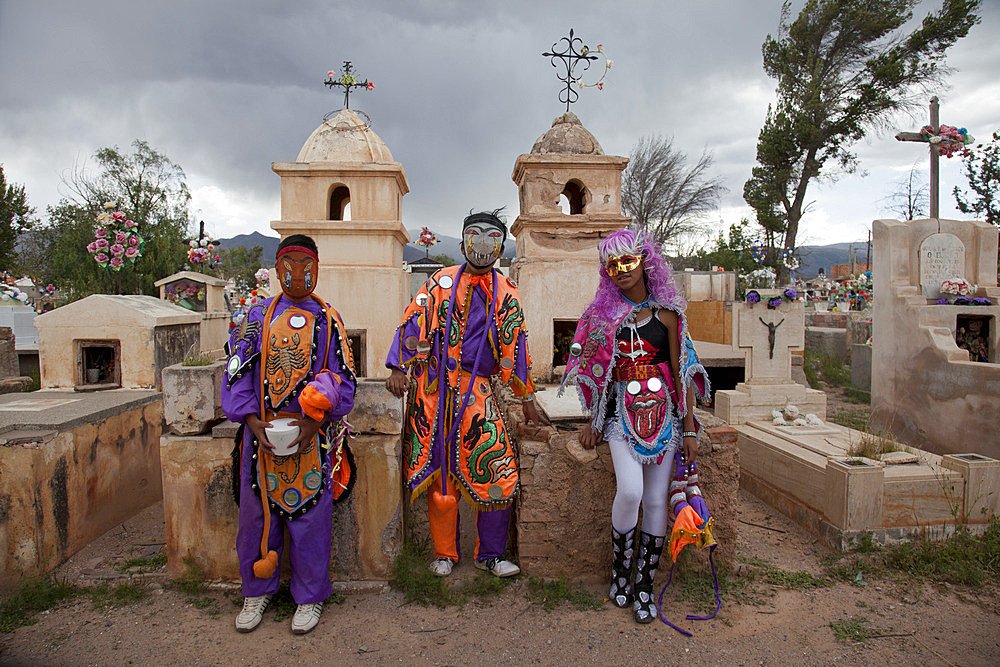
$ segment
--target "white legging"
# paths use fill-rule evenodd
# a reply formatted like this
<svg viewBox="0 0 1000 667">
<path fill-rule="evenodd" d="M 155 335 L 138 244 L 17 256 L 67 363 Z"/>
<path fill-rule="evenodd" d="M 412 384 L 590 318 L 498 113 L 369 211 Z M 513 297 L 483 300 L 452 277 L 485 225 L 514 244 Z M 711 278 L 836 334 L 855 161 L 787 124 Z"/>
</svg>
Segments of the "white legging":
<svg viewBox="0 0 1000 667">
<path fill-rule="evenodd" d="M 617 490 L 612 507 L 612 525 L 618 532 L 625 533 L 637 525 L 640 502 L 643 509 L 642 531 L 654 536 L 665 536 L 668 516 L 668 493 L 673 461 L 673 456 L 665 457 L 661 463 L 642 464 L 635 460 L 630 452 L 630 448 L 624 439 L 616 437 L 608 438 L 616 476 Z"/>
</svg>

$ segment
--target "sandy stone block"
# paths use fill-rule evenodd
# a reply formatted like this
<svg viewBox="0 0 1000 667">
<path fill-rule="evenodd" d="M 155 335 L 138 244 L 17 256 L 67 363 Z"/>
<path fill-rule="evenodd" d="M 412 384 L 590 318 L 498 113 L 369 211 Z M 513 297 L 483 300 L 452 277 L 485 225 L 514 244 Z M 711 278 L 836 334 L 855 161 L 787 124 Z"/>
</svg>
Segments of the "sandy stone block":
<svg viewBox="0 0 1000 667">
<path fill-rule="evenodd" d="M 217 420 L 222 419 L 223 415 L 221 404 L 221 385 L 223 381 L 224 363 L 220 361 L 204 366 L 187 366 L 176 364 L 163 369 L 162 376 L 164 399 L 164 418 L 169 431 L 178 435 L 194 435 L 207 432 Z"/>
<path fill-rule="evenodd" d="M 707 428 L 706 432 L 712 444 L 733 444 L 737 443 L 738 433 L 732 426 L 725 425 Z"/>
<path fill-rule="evenodd" d="M 578 438 L 571 438 L 565 441 L 565 448 L 573 458 L 582 463 L 586 463 L 595 460 L 598 456 L 596 449 L 585 449 L 580 443 Z"/>
<path fill-rule="evenodd" d="M 963 501 L 963 520 L 969 523 L 984 523 L 993 517 L 1000 516 L 1000 461 L 976 454 L 945 455 L 940 462 L 942 466 L 961 473 L 965 479 L 965 491 Z"/>
<path fill-rule="evenodd" d="M 842 530 L 871 530 L 883 526 L 884 466 L 881 462 L 859 457 L 841 458 L 830 458 L 826 466 L 826 505 L 825 514 L 831 523 Z"/>
<path fill-rule="evenodd" d="M 362 379 L 357 382 L 353 409 L 347 418 L 356 433 L 365 433 L 399 435 L 402 431 L 403 413 L 403 400 L 395 397 L 386 388 L 383 380 Z"/>
<path fill-rule="evenodd" d="M 521 455 L 529 455 L 533 456 L 550 450 L 550 446 L 547 439 L 543 441 L 528 439 L 521 439 L 519 446 Z"/>
</svg>

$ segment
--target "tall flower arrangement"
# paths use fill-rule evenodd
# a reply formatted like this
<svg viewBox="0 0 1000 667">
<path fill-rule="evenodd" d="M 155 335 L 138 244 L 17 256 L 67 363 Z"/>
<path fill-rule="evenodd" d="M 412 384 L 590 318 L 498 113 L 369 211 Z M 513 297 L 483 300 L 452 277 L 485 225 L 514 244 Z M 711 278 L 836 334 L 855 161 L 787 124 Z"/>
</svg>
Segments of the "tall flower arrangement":
<svg viewBox="0 0 1000 667">
<path fill-rule="evenodd" d="M 207 266 L 215 266 L 221 262 L 220 256 L 214 253 L 216 246 L 212 237 L 207 236 L 197 240 L 193 239 L 189 241 L 188 262 L 193 266 L 200 264 Z"/>
<path fill-rule="evenodd" d="M 425 257 L 429 255 L 429 248 L 435 245 L 439 242 L 434 233 L 430 231 L 427 227 L 423 227 L 419 236 L 416 242 L 416 244 L 425 248 Z"/>
<path fill-rule="evenodd" d="M 113 202 L 104 203 L 104 211 L 98 214 L 94 233 L 96 238 L 85 247 L 96 263 L 102 268 L 117 272 L 133 265 L 141 258 L 145 241 L 139 233 L 135 222 L 128 219 L 124 213 L 118 210 Z"/>
<path fill-rule="evenodd" d="M 239 298 L 238 305 L 231 317 L 229 328 L 234 329 L 242 322 L 251 307 L 263 301 L 266 297 L 266 293 L 269 286 L 269 271 L 265 268 L 261 268 L 255 273 L 256 287 L 251 289 L 248 295 Z"/>
</svg>

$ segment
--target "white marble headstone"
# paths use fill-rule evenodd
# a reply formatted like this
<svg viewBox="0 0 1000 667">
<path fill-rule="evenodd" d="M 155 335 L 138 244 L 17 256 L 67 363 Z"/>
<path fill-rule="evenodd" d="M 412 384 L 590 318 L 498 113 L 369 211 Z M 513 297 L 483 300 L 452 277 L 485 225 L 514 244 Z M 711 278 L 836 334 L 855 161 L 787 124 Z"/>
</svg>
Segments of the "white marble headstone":
<svg viewBox="0 0 1000 667">
<path fill-rule="evenodd" d="M 965 278 L 965 251 L 964 244 L 957 236 L 947 233 L 935 233 L 924 239 L 919 248 L 919 259 L 920 283 L 924 296 L 929 299 L 936 299 L 941 297 L 940 287 L 943 280 L 958 278 Z"/>
</svg>

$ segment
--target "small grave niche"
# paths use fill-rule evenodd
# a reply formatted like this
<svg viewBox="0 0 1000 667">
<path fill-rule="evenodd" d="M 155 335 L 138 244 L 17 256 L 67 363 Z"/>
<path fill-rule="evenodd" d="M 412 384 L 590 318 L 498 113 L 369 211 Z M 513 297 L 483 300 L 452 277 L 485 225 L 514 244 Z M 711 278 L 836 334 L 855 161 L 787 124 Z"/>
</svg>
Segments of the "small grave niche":
<svg viewBox="0 0 1000 667">
<path fill-rule="evenodd" d="M 195 312 L 207 312 L 207 288 L 205 283 L 187 278 L 182 278 L 168 283 L 163 286 L 163 298 L 167 301 Z"/>
<path fill-rule="evenodd" d="M 955 339 L 958 347 L 969 352 L 971 362 L 990 363 L 992 356 L 990 348 L 990 338 L 992 329 L 994 325 L 993 316 L 987 315 L 960 314 L 956 316 Z"/>
<path fill-rule="evenodd" d="M 350 191 L 348 187 L 343 185 L 339 185 L 333 189 L 330 196 L 329 219 L 332 220 L 345 221 L 350 220 Z"/>
<path fill-rule="evenodd" d="M 77 345 L 77 363 L 78 369 L 77 390 L 92 390 L 112 388 L 117 388 L 121 386 L 121 367 L 120 340 L 78 340 Z"/>
<path fill-rule="evenodd" d="M 562 197 L 565 197 L 565 203 L 568 204 L 568 211 L 563 210 L 572 216 L 585 213 L 585 187 L 579 182 L 575 180 L 569 180 L 566 184 L 561 194 L 560 202 L 563 202 Z"/>
<path fill-rule="evenodd" d="M 367 329 L 347 329 L 348 343 L 353 357 L 354 365 L 354 369 L 356 377 L 367 377 L 366 357 L 367 349 Z"/>
<path fill-rule="evenodd" d="M 578 320 L 561 320 L 557 319 L 553 321 L 553 356 L 552 365 L 553 367 L 565 365 L 568 359 L 570 347 L 574 337 Z"/>
</svg>

